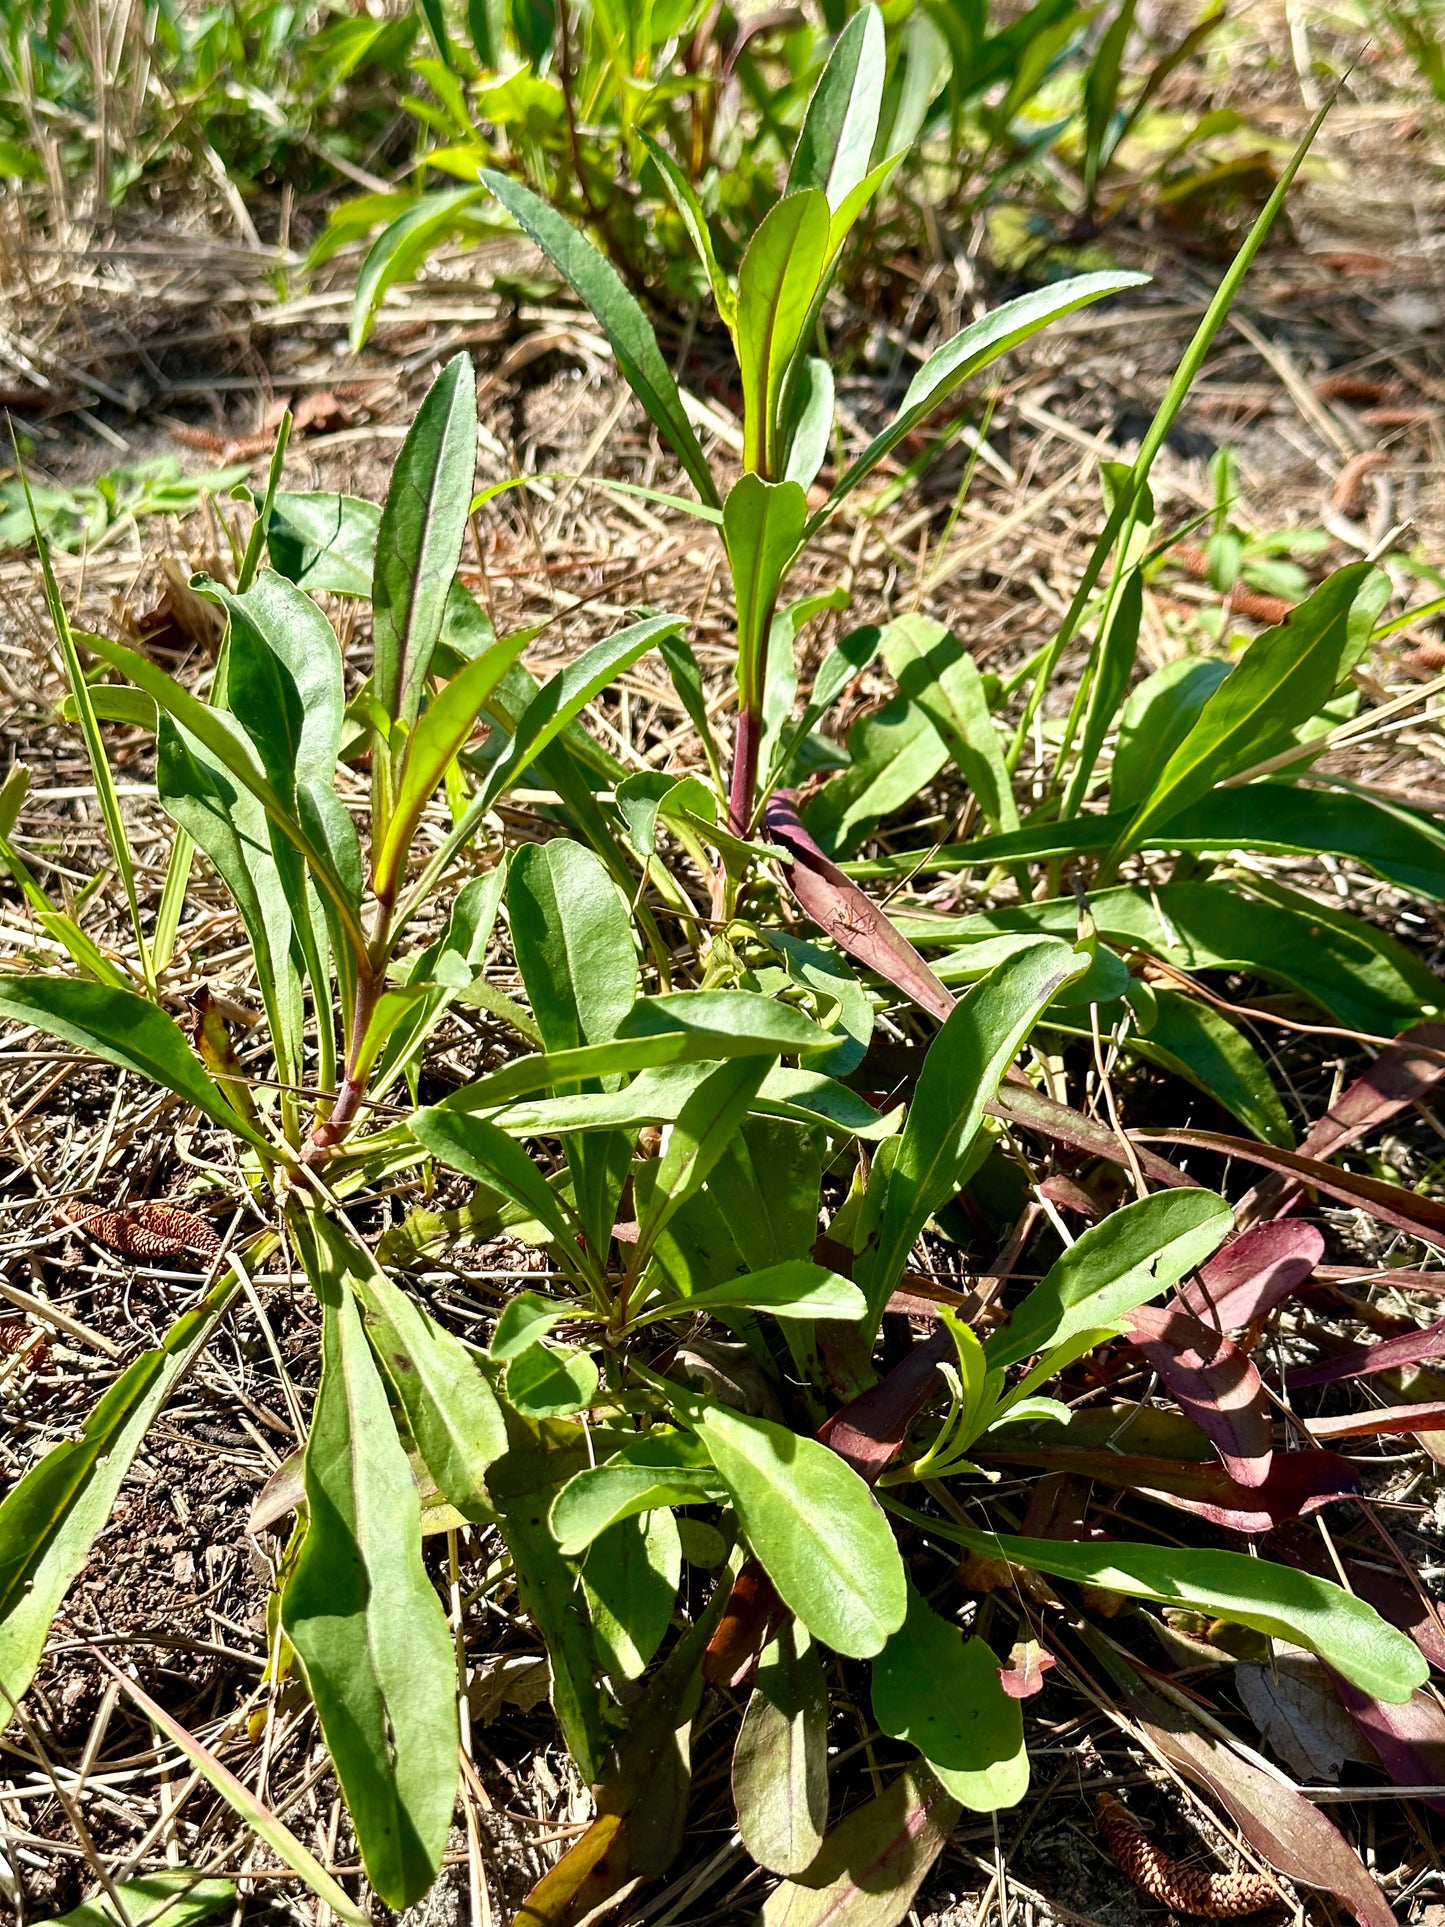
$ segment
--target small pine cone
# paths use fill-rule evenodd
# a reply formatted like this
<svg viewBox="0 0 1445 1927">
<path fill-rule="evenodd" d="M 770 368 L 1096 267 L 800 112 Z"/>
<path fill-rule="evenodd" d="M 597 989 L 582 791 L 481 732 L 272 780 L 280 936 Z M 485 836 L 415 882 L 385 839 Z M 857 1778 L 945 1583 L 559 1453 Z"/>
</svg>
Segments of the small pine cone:
<svg viewBox="0 0 1445 1927">
<path fill-rule="evenodd" d="M 97 1241 L 127 1256 L 151 1259 L 190 1255 L 210 1261 L 220 1252 L 221 1241 L 208 1221 L 198 1215 L 168 1204 L 146 1201 L 115 1210 L 88 1211 L 72 1206 L 61 1212 L 62 1221 L 74 1224 Z"/>
<path fill-rule="evenodd" d="M 1246 1870 L 1226 1875 L 1182 1866 L 1150 1841 L 1137 1821 L 1113 1794 L 1104 1792 L 1097 1795 L 1096 1808 L 1102 1837 L 1113 1861 L 1139 1888 L 1174 1911 L 1211 1919 L 1237 1918 L 1277 1905 L 1278 1896 L 1271 1882 Z"/>
</svg>

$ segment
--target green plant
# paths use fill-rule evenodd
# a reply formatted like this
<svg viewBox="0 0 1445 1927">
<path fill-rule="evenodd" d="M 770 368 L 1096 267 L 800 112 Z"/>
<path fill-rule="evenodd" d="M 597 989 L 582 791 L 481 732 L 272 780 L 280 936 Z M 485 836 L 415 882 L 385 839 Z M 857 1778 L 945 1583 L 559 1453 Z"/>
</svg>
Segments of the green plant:
<svg viewBox="0 0 1445 1927">
<path fill-rule="evenodd" d="M 125 6 L 73 6 L 70 0 L 15 0 L 0 25 L 0 178 L 36 181 L 62 197 L 69 183 L 93 182 L 99 206 L 117 206 L 140 181 L 157 182 L 178 160 L 217 181 L 243 223 L 249 222 L 245 198 L 255 187 L 285 181 L 308 190 L 356 167 L 386 130 L 392 111 L 380 80 L 400 74 L 416 30 L 415 20 L 357 13 L 330 0 L 236 0 L 236 4 L 197 7 L 161 0 L 132 14 Z"/>
<path fill-rule="evenodd" d="M 50 546 L 76 555 L 94 548 L 111 530 L 153 514 L 183 514 L 196 508 L 204 497 L 231 491 L 247 476 L 245 466 L 225 468 L 193 476 L 183 475 L 178 458 L 163 456 L 105 471 L 91 483 L 74 487 L 26 488 L 18 479 L 0 483 L 0 550 L 29 547 L 36 523 Z"/>
<path fill-rule="evenodd" d="M 1137 934 L 1113 912 L 1113 876 L 1143 849 L 1189 847 L 1179 817 L 1284 756 L 1357 660 L 1383 601 L 1364 565 L 1330 578 L 1290 630 L 1261 638 L 1224 679 L 1143 687 L 1141 724 L 1114 751 L 1110 814 L 1083 807 L 1132 666 L 1151 459 L 1249 256 L 1234 270 L 1132 471 L 1109 473 L 1112 509 L 1074 608 L 1023 706 L 1018 741 L 1069 638 L 1092 627 L 1088 668 L 1040 821 L 1022 821 L 986 685 L 962 648 L 917 618 L 843 640 L 794 717 L 792 638 L 816 604 L 778 611 L 787 567 L 906 432 L 1011 344 L 1135 277 L 1096 276 L 1022 297 L 967 329 L 924 364 L 892 422 L 808 513 L 833 411 L 815 326 L 843 236 L 895 164 L 873 157 L 883 70 L 881 22 L 868 8 L 841 33 L 805 115 L 787 190 L 748 247 L 731 316 L 746 403 L 746 472 L 725 489 L 704 460 L 650 326 L 611 268 L 545 204 L 500 176 L 491 185 L 579 289 L 721 536 L 738 598 L 738 731 L 727 779 L 680 619 L 645 611 L 538 687 L 456 576 L 474 485 L 476 413 L 469 362 L 451 362 L 421 405 L 382 505 L 279 490 L 284 433 L 235 587 L 203 581 L 229 626 L 207 701 L 119 642 L 86 639 L 124 684 L 89 684 L 36 526 L 52 616 L 132 918 L 139 968 L 114 962 L 30 880 L 11 840 L 20 786 L 0 795 L 1 855 L 80 972 L 0 977 L 0 1012 L 167 1088 L 229 1140 L 269 1226 L 156 1348 L 124 1368 L 76 1439 L 52 1448 L 0 1504 L 0 1684 L 20 1702 L 59 1607 L 151 1422 L 250 1275 L 285 1241 L 321 1308 L 321 1369 L 278 1604 L 277 1659 L 309 1692 L 377 1895 L 400 1908 L 427 1890 L 446 1846 L 457 1775 L 456 1648 L 426 1557 L 427 1530 L 497 1532 L 521 1603 L 548 1650 L 553 1710 L 600 1818 L 530 1896 L 530 1912 L 561 1927 L 670 1864 L 686 1819 L 690 1729 L 705 1687 L 753 1680 L 733 1766 L 739 1830 L 758 1864 L 783 1876 L 764 1920 L 836 1919 L 861 1879 L 895 1922 L 959 1813 L 1015 1804 L 1029 1784 L 1022 1715 L 990 1640 L 1007 1609 L 1027 1640 L 1093 1651 L 1083 1585 L 1306 1645 L 1370 1701 L 1405 1702 L 1428 1670 L 1416 1643 L 1332 1581 L 1234 1549 L 1048 1536 L 989 1488 L 998 1463 L 1070 1465 L 1247 1534 L 1353 1489 L 1349 1467 L 1326 1452 L 1270 1488 L 1272 1432 L 1263 1382 L 1243 1351 L 1195 1315 L 1213 1265 L 1244 1263 L 1229 1204 L 1111 1126 L 1068 1108 L 1015 1065 L 1077 1022 L 1111 1021 Z M 780 790 L 832 699 L 882 646 L 904 705 L 812 805 L 814 828 L 843 849 L 902 767 L 911 799 L 953 755 L 994 835 L 943 860 L 1009 868 L 1099 852 L 1093 899 L 1021 904 L 964 933 L 960 999 L 818 846 Z M 890 1367 L 876 1347 L 920 1239 L 1013 1181 L 1024 1242 L 1048 1198 L 1013 1132 L 1072 1146 L 1132 1179 L 1140 1195 L 1059 1246 L 1007 1312 L 943 1287 L 931 1339 Z M 253 1084 L 214 1010 L 188 1039 L 165 1009 L 164 966 L 195 848 L 226 885 L 255 956 L 275 1076 Z M 548 1251 L 553 1288 L 513 1295 L 482 1348 L 455 1337 L 395 1274 L 435 1239 L 513 1235 Z M 589 703 L 655 646 L 706 746 L 710 778 L 623 772 L 578 724 Z M 182 834 L 159 918 L 147 923 L 100 732 L 106 713 L 155 727 L 157 793 Z M 828 1706 L 839 1694 L 868 1707 L 905 1770 L 829 1831 Z M 459 999 L 511 1026 L 516 1054 L 458 1090 L 417 1107 L 426 1039 Z M 883 1114 L 853 1084 L 893 985 L 942 1023 L 898 1076 L 908 1101 Z M 171 1720 L 164 1730 L 325 1903 L 350 1923 L 365 1917 L 279 1819 Z M 1070 1407 L 1100 1348 L 1127 1333 L 1186 1411 Z M 473 1184 L 459 1212 L 420 1211 L 369 1246 L 361 1208 L 384 1181 L 426 1165 Z M 1438 1239 L 1445 1206 L 1263 1145 L 1276 1166 Z M 568 833 L 508 851 L 489 836 L 491 807 L 534 769 Z M 308 589 L 370 598 L 372 673 L 348 704 L 337 638 Z M 960 1549 L 1014 1569 L 1019 1605 L 978 1606 L 966 1631 L 944 1589 Z M 526 1010 L 488 981 L 487 947 L 503 904 Z M 711 941 L 666 853 L 675 846 L 726 913 Z M 364 840 L 338 789 L 339 759 L 370 759 Z M 720 1387 L 704 1348 L 720 1324 L 757 1390 Z M 833 944 L 805 941 L 777 911 L 781 878 Z M 1113 1449 L 1132 1424 L 1168 1433 L 1161 1459 Z M 1399 958 L 1378 945 L 1353 994 L 1375 994 Z M 896 1867 L 882 1898 L 857 1868 Z M 1214 877 L 1189 887 L 1236 904 Z M 462 859 L 473 872 L 440 909 Z"/>
</svg>

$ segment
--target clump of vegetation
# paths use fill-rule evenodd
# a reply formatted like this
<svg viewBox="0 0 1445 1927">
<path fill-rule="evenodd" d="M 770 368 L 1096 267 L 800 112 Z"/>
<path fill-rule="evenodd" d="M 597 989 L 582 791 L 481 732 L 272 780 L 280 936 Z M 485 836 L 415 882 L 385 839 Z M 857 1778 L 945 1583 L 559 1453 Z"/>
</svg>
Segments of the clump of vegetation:
<svg viewBox="0 0 1445 1927">
<path fill-rule="evenodd" d="M 1309 1183 L 1438 1243 L 1445 1207 L 1299 1149 L 1268 1065 L 1197 971 L 1232 970 L 1290 990 L 1336 1026 L 1385 1046 L 1437 1006 L 1437 980 L 1383 930 L 1290 889 L 1245 856 L 1335 849 L 1408 888 L 1445 900 L 1445 845 L 1432 821 L 1315 768 L 1353 721 L 1359 667 L 1391 594 L 1369 561 L 1334 572 L 1237 657 L 1184 658 L 1134 684 L 1145 572 L 1192 530 L 1162 525 L 1149 487 L 1152 463 L 1305 151 L 1302 146 L 1220 288 L 1132 465 L 1104 465 L 1102 529 L 1056 636 L 1010 683 L 985 680 L 960 637 L 916 615 L 846 634 L 799 696 L 796 639 L 842 591 L 786 602 L 789 570 L 884 457 L 992 363 L 1061 316 L 1136 286 L 1141 276 L 1099 271 L 1021 295 L 972 322 L 921 365 L 887 427 L 826 485 L 835 393 L 820 322 L 844 244 L 900 167 L 883 16 L 869 5 L 839 31 L 802 112 L 785 183 L 729 274 L 685 166 L 659 137 L 637 130 L 735 349 L 745 415 L 741 474 L 709 464 L 648 317 L 614 266 L 543 197 L 499 170 L 483 182 L 588 306 L 693 494 L 668 498 L 718 537 L 736 602 L 736 728 L 720 740 L 682 617 L 642 609 L 540 686 L 520 661 L 534 630 L 499 637 L 457 574 L 475 491 L 477 410 L 469 360 L 446 366 L 406 435 L 384 502 L 280 490 L 284 430 L 235 585 L 201 579 L 229 628 L 205 699 L 121 642 L 85 639 L 119 683 L 88 681 L 35 516 L 52 617 L 132 924 L 134 960 L 112 958 L 30 875 L 5 831 L 0 855 L 75 970 L 0 977 L 0 1013 L 155 1082 L 234 1141 L 265 1228 L 165 1339 L 119 1375 L 77 1438 L 52 1449 L 0 1504 L 0 1682 L 21 1703 L 52 1622 L 155 1416 L 256 1269 L 289 1247 L 320 1308 L 321 1378 L 299 1475 L 282 1474 L 276 1503 L 296 1515 L 275 1603 L 271 1668 L 310 1695 L 374 1893 L 393 1908 L 419 1900 L 440 1868 L 458 1790 L 458 1639 L 429 1568 L 428 1535 L 495 1534 L 509 1581 L 547 1649 L 552 1709 L 599 1817 L 531 1895 L 532 1917 L 570 1923 L 673 1861 L 687 1809 L 691 1727 L 706 1692 L 748 1689 L 731 1764 L 737 1828 L 755 1863 L 778 1877 L 764 1921 L 899 1920 L 961 1812 L 1013 1807 L 1031 1783 L 1021 1706 L 1050 1664 L 1099 1669 L 1237 1813 L 1286 1798 L 1258 1769 L 1216 1763 L 1178 1702 L 1141 1683 L 1136 1634 L 1211 1657 L 1281 1639 L 1319 1656 L 1363 1718 L 1409 1703 L 1429 1671 L 1415 1639 L 1336 1581 L 1239 1546 L 1358 1488 L 1358 1473 L 1331 1449 L 1279 1450 L 1269 1390 L 1242 1333 L 1313 1272 L 1323 1241 L 1284 1213 L 1289 1187 Z M 253 1080 L 214 1006 L 186 1033 L 168 1010 L 164 977 L 197 853 L 224 883 L 253 950 L 275 1074 Z M 517 1238 L 547 1253 L 550 1289 L 513 1295 L 483 1347 L 461 1341 L 406 1286 L 410 1259 L 457 1234 Z M 653 651 L 699 733 L 703 773 L 626 772 L 580 725 L 590 703 Z M 107 716 L 154 731 L 156 792 L 177 833 L 159 912 L 146 915 L 101 731 Z M 1065 1516 L 1022 1515 L 1002 1469 L 1062 1471 L 1149 1499 L 1191 1540 L 1093 1537 Z M 1212 1093 L 1247 1134 L 1126 1129 L 1112 1067 L 1134 1055 Z M 365 1916 L 294 1834 L 149 1699 L 146 1711 L 341 1919 Z M 509 1058 L 446 1096 L 423 1083 L 427 1043 L 458 1000 L 511 1024 Z M 1327 1818 L 1293 1795 L 1294 1876 L 1323 1877 L 1368 1921 L 1384 1900 Z M 830 1827 L 830 1705 L 858 1708 L 888 1783 Z M 1242 1230 L 1229 1203 L 1150 1147 L 1162 1141 L 1245 1161 L 1280 1180 Z M 466 1199 L 366 1239 L 367 1209 L 397 1174 L 424 1172 Z M 971 836 L 902 850 L 920 796 L 947 769 L 968 789 Z M 899 694 L 823 755 L 818 731 L 850 681 L 881 655 Z M 374 662 L 350 700 L 322 593 L 370 601 Z M 529 776 L 546 786 L 566 834 L 508 845 L 494 807 Z M 1000 1230 L 988 1280 L 959 1291 L 914 1256 Z M 986 909 L 947 917 L 908 899 L 906 885 L 941 871 L 978 873 Z M 1102 1116 L 1063 1103 L 1050 1071 L 1073 1038 L 1095 1054 Z M 1084 669 L 1051 742 L 1034 728 L 1068 646 L 1087 641 Z M 1160 1393 L 1111 1399 L 1107 1360 L 1127 1346 L 1156 1373 Z M 528 1009 L 488 981 L 502 914 Z M 1221 497 L 1211 562 L 1230 577 L 1248 565 Z M 370 771 L 360 829 L 337 784 L 342 763 Z M 887 1321 L 925 1316 L 932 1335 L 896 1356 Z M 1025 1248 L 1045 1254 L 1037 1278 L 1013 1277 Z M 861 885 L 898 886 L 886 912 Z"/>
</svg>

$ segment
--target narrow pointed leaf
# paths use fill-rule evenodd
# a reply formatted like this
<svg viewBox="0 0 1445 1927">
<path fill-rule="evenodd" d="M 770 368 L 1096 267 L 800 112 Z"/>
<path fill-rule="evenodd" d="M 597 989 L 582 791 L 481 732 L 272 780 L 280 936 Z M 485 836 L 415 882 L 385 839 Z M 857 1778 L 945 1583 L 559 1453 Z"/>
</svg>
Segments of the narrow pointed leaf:
<svg viewBox="0 0 1445 1927">
<path fill-rule="evenodd" d="M 374 695 L 384 713 L 410 730 L 414 724 L 460 556 L 474 478 L 477 429 L 474 376 L 469 355 L 455 356 L 429 390 L 397 456 L 377 532 L 372 591 L 374 618 Z"/>
<path fill-rule="evenodd" d="M 605 332 L 625 380 L 678 457 L 702 500 L 713 508 L 721 508 L 718 492 L 650 323 L 614 269 L 580 233 L 529 189 L 490 169 L 482 169 L 481 178 L 573 288 Z"/>
<path fill-rule="evenodd" d="M 335 1256 L 306 1236 L 299 1213 L 292 1229 L 323 1308 L 322 1379 L 304 1459 L 309 1522 L 294 1574 L 282 1595 L 282 1624 L 302 1664 L 373 1888 L 392 1907 L 407 1907 L 427 1892 L 441 1863 L 455 1801 L 458 1741 L 455 1662 L 444 1611 L 423 1565 L 418 1494 L 353 1297 L 336 1274 Z"/>
</svg>

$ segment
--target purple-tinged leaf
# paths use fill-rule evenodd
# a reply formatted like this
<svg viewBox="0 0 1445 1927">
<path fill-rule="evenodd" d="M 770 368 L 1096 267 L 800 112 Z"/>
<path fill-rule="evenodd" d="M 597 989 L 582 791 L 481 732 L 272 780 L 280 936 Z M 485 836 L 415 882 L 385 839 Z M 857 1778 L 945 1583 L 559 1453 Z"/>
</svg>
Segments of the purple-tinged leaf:
<svg viewBox="0 0 1445 1927">
<path fill-rule="evenodd" d="M 943 1386 L 938 1363 L 954 1358 L 954 1342 L 946 1327 L 942 1327 L 916 1346 L 880 1381 L 834 1413 L 819 1430 L 816 1437 L 845 1460 L 870 1485 L 875 1483 L 901 1446 L 913 1419 Z"/>
<path fill-rule="evenodd" d="M 1291 1389 L 1324 1384 L 1418 1364 L 1445 1357 L 1445 1318 L 1427 1327 L 1386 1340 L 1372 1346 L 1357 1346 L 1331 1359 L 1290 1372 L 1287 1379 Z"/>
<path fill-rule="evenodd" d="M 1019 1700 L 1033 1697 L 1043 1690 L 1046 1673 L 1058 1663 L 1055 1656 L 1048 1652 L 1034 1639 L 1016 1641 L 1011 1650 L 1008 1664 L 999 1668 L 1000 1687 L 1008 1697 Z"/>
<path fill-rule="evenodd" d="M 999 1449 L 973 1451 L 978 1463 L 1022 1465 L 1066 1473 L 1137 1492 L 1142 1497 L 1186 1511 L 1232 1531 L 1257 1535 L 1277 1528 L 1359 1490 L 1359 1477 L 1347 1460 L 1325 1450 L 1275 1454 L 1267 1480 L 1253 1488 L 1240 1485 L 1218 1464 L 1114 1452 L 1014 1445 L 1009 1435 L 1024 1428 L 1008 1427 L 992 1436 Z"/>
<path fill-rule="evenodd" d="M 1413 1236 L 1439 1242 L 1445 1230 L 1445 1202 L 1407 1190 L 1402 1186 L 1330 1166 L 1296 1152 L 1229 1135 L 1198 1130 L 1140 1133 L 1135 1140 L 1191 1146 L 1233 1156 L 1295 1178 L 1333 1198 L 1362 1209 L 1379 1220 Z"/>
<path fill-rule="evenodd" d="M 1401 1033 L 1395 1045 L 1383 1051 L 1362 1076 L 1353 1082 L 1308 1132 L 1298 1149 L 1303 1156 L 1323 1159 L 1354 1142 L 1426 1094 L 1445 1074 L 1445 1025 L 1425 1023 Z M 1240 1203 L 1240 1223 L 1255 1223 L 1283 1215 L 1297 1203 L 1303 1187 L 1300 1182 L 1277 1173 L 1261 1181 Z"/>
<path fill-rule="evenodd" d="M 987 1114 L 1036 1133 L 1071 1150 L 1112 1161 L 1126 1172 L 1131 1168 L 1125 1147 L 1110 1129 L 1038 1091 L 1019 1074 L 1010 1074 L 1000 1086 L 996 1098 L 985 1107 Z M 1141 1144 L 1135 1149 L 1140 1167 L 1149 1180 L 1163 1187 L 1198 1187 L 1198 1182 Z"/>
<path fill-rule="evenodd" d="M 1263 1317 L 1310 1278 L 1324 1252 L 1324 1239 L 1315 1227 L 1298 1223 L 1269 1223 L 1242 1232 L 1221 1247 L 1179 1291 L 1174 1302 L 1206 1324 L 1226 1332 L 1237 1331 Z"/>
<path fill-rule="evenodd" d="M 1445 1786 L 1445 1710 L 1427 1686 L 1419 1689 L 1402 1705 L 1386 1704 L 1365 1693 L 1340 1676 L 1333 1675 L 1337 1692 L 1359 1731 L 1374 1750 L 1390 1779 L 1398 1787 Z M 1423 1804 L 1445 1816 L 1445 1798 L 1424 1796 Z"/>
<path fill-rule="evenodd" d="M 942 1023 L 952 1013 L 956 1000 L 910 942 L 900 933 L 886 914 L 824 854 L 801 822 L 792 791 L 779 791 L 770 799 L 764 816 L 770 837 L 794 858 L 783 874 L 785 882 L 806 915 L 848 955 L 889 982 Z"/>
<path fill-rule="evenodd" d="M 1180 1408 L 1209 1437 L 1227 1471 L 1241 1485 L 1256 1489 L 1268 1479 L 1272 1455 L 1272 1426 L 1263 1381 L 1250 1359 L 1227 1337 L 1182 1310 L 1144 1306 L 1130 1313 L 1125 1323 L 1127 1340 L 1144 1355 Z"/>
<path fill-rule="evenodd" d="M 748 1558 L 736 1575 L 726 1604 L 708 1642 L 702 1662 L 702 1675 L 711 1684 L 737 1690 L 751 1679 L 760 1656 L 776 1628 L 788 1617 L 787 1610 L 757 1558 Z"/>
<path fill-rule="evenodd" d="M 1445 1402 L 1422 1402 L 1389 1407 L 1374 1408 L 1358 1413 L 1301 1421 L 1312 1437 L 1319 1439 L 1333 1439 L 1358 1436 L 1437 1432 L 1445 1428 Z"/>
<path fill-rule="evenodd" d="M 1295 1789 L 1239 1757 L 1222 1741 L 1196 1727 L 1188 1712 L 1140 1685 L 1136 1676 L 1118 1680 L 1128 1705 L 1150 1739 L 1175 1767 L 1220 1799 L 1245 1838 L 1270 1865 L 1294 1881 L 1332 1893 L 1349 1908 L 1363 1927 L 1398 1927 L 1397 1919 L 1382 1891 L 1332 1822 Z"/>
<path fill-rule="evenodd" d="M 907 1913 L 917 1889 L 956 1825 L 962 1809 L 925 1767 L 918 1763 L 908 1768 L 879 1795 L 851 1813 L 828 1834 L 815 1861 L 800 1877 L 781 1883 L 768 1898 L 760 1917 L 761 1927 L 894 1927 Z"/>
</svg>

